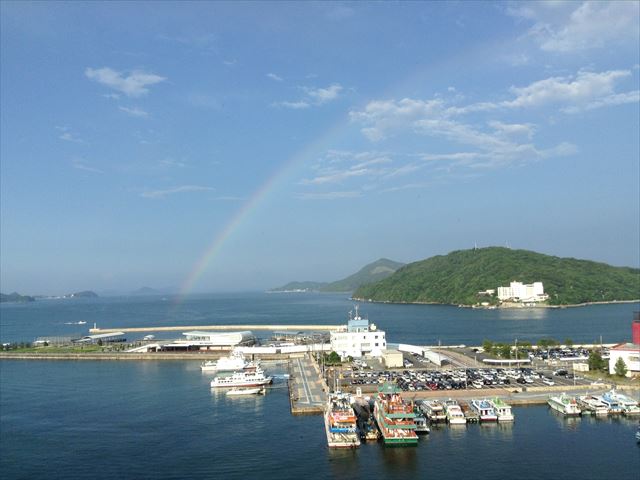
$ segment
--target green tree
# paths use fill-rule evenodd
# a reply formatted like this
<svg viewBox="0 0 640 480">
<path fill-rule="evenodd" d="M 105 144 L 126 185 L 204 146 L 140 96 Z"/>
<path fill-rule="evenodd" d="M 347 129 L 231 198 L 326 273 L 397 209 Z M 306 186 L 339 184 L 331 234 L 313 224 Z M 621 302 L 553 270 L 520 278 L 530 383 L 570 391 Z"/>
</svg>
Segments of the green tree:
<svg viewBox="0 0 640 480">
<path fill-rule="evenodd" d="M 482 346 L 485 352 L 491 353 L 493 350 L 494 346 L 492 341 L 488 340 L 484 340 Z"/>
<path fill-rule="evenodd" d="M 334 350 L 327 355 L 325 355 L 325 363 L 330 364 L 340 364 L 341 362 L 341 358 Z"/>
<path fill-rule="evenodd" d="M 627 368 L 626 364 L 622 358 L 620 356 L 616 362 L 614 367 L 615 373 L 616 375 L 621 377 L 625 376 L 627 372 Z"/>
<path fill-rule="evenodd" d="M 504 358 L 509 359 L 511 356 L 511 345 L 507 344 L 501 344 L 499 350 L 500 356 Z"/>
<path fill-rule="evenodd" d="M 605 361 L 603 360 L 600 351 L 595 350 L 590 353 L 588 361 L 589 369 L 596 371 L 603 370 L 605 367 Z"/>
<path fill-rule="evenodd" d="M 572 347 L 573 346 L 573 342 L 571 338 L 568 338 L 564 340 L 564 344 L 568 347 Z"/>
</svg>

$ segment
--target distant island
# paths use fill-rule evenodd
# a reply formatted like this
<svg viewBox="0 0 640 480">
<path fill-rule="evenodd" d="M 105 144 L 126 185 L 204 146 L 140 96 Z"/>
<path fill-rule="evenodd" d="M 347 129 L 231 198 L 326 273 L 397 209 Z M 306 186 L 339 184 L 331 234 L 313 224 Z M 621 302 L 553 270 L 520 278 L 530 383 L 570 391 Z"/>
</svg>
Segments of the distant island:
<svg viewBox="0 0 640 480">
<path fill-rule="evenodd" d="M 87 290 L 88 291 L 82 291 L 65 295 L 64 294 L 63 298 L 95 298 L 99 296 L 95 293 L 95 292 Z"/>
<path fill-rule="evenodd" d="M 462 250 L 405 265 L 383 280 L 361 286 L 354 291 L 352 298 L 365 301 L 400 303 L 427 303 L 471 306 L 484 304 L 490 306 L 499 304 L 497 297 L 486 292 L 516 281 L 525 283 L 542 282 L 548 298 L 542 305 L 560 306 L 621 301 L 637 301 L 640 297 L 640 269 L 628 267 L 616 267 L 592 261 L 557 257 L 525 250 L 514 250 L 498 246 L 478 249 Z"/>
<path fill-rule="evenodd" d="M 364 267 L 357 272 L 341 280 L 330 282 L 317 282 L 311 281 L 295 282 L 291 282 L 283 286 L 269 290 L 269 292 L 307 292 L 311 291 L 324 292 L 351 292 L 363 285 L 380 281 L 388 277 L 405 264 L 397 262 L 388 259 L 382 258 Z"/>
<path fill-rule="evenodd" d="M 27 302 L 31 302 L 35 301 L 35 297 L 25 295 L 21 295 L 16 292 L 10 294 L 6 294 L 0 293 L 0 303 L 11 302 L 18 302 L 22 303 Z"/>
</svg>

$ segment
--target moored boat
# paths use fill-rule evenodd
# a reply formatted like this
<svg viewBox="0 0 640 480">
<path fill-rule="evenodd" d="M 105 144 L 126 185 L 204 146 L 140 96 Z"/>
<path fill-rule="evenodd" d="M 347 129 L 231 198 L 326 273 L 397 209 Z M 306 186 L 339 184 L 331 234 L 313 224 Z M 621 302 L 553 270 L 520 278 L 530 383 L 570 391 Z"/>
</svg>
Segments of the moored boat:
<svg viewBox="0 0 640 480">
<path fill-rule="evenodd" d="M 493 406 L 488 400 L 484 399 L 480 400 L 474 398 L 471 403 L 472 408 L 478 413 L 480 422 L 494 422 L 498 420 L 497 415 Z"/>
<path fill-rule="evenodd" d="M 607 406 L 603 403 L 596 397 L 592 395 L 584 395 L 578 397 L 577 402 L 583 414 L 586 413 L 592 414 L 598 416 L 605 416 L 608 414 L 608 410 Z"/>
<path fill-rule="evenodd" d="M 396 386 L 390 383 L 384 383 L 379 389 L 374 405 L 374 416 L 383 438 L 385 445 L 404 446 L 409 446 L 416 445 L 418 441 L 416 432 L 415 415 L 413 405 L 405 403 L 400 395 L 401 390 Z"/>
<path fill-rule="evenodd" d="M 424 400 L 421 405 L 420 408 L 430 422 L 435 423 L 441 422 L 445 422 L 447 418 L 445 412 L 444 405 L 438 400 Z"/>
<path fill-rule="evenodd" d="M 230 376 L 222 377 L 223 376 L 218 376 L 213 379 L 210 384 L 212 388 L 229 387 L 256 387 L 266 385 L 272 383 L 272 376 L 264 376 L 264 372 L 260 367 L 256 367 L 253 369 L 245 371 L 235 372 Z"/>
<path fill-rule="evenodd" d="M 234 349 L 228 357 L 222 357 L 216 361 L 206 361 L 201 364 L 201 370 L 204 372 L 236 371 L 246 369 L 251 369 L 259 366 L 259 362 L 250 362 L 246 360 L 242 352 Z"/>
<path fill-rule="evenodd" d="M 611 397 L 618 401 L 623 413 L 627 416 L 631 416 L 640 415 L 640 407 L 638 401 L 626 395 L 619 393 L 614 390 L 610 390 Z"/>
<path fill-rule="evenodd" d="M 426 417 L 420 413 L 419 414 L 416 410 L 416 415 L 414 419 L 415 424 L 416 426 L 416 430 L 415 430 L 417 434 L 426 434 L 430 433 L 430 429 Z"/>
<path fill-rule="evenodd" d="M 616 395 L 614 391 L 609 391 L 600 396 L 595 397 L 599 400 L 607 407 L 609 414 L 618 415 L 623 413 L 623 408 Z"/>
<path fill-rule="evenodd" d="M 348 396 L 338 393 L 330 393 L 327 402 L 324 413 L 325 427 L 328 445 L 331 448 L 356 448 L 360 446 L 360 440 L 356 431 L 356 415 L 350 404 Z"/>
<path fill-rule="evenodd" d="M 457 401 L 450 399 L 444 402 L 445 413 L 448 423 L 452 425 L 461 424 L 466 424 L 466 419 L 464 414 L 460 406 Z"/>
<path fill-rule="evenodd" d="M 514 421 L 514 416 L 512 412 L 511 406 L 499 398 L 496 397 L 490 400 L 490 402 L 493 406 L 497 415 L 498 422 L 510 421 Z"/>
<path fill-rule="evenodd" d="M 547 402 L 550 407 L 566 416 L 577 416 L 581 414 L 581 410 L 575 398 L 562 393 L 561 395 L 554 396 L 550 396 Z"/>
<path fill-rule="evenodd" d="M 259 388 L 234 388 L 226 392 L 226 395 L 231 396 L 259 395 L 263 395 L 267 392 L 263 386 Z"/>
<path fill-rule="evenodd" d="M 466 423 L 479 423 L 479 416 L 477 412 L 473 409 L 470 406 L 466 401 L 461 400 L 459 403 L 461 409 L 465 417 Z"/>
</svg>

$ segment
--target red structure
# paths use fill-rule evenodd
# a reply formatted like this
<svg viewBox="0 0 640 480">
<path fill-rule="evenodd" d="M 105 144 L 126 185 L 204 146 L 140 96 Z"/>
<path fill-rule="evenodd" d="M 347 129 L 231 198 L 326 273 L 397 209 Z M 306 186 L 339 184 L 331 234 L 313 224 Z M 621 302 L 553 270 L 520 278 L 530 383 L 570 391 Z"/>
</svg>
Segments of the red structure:
<svg viewBox="0 0 640 480">
<path fill-rule="evenodd" d="M 638 345 L 640 345 L 640 312 L 634 312 L 634 318 L 632 324 L 632 343 Z"/>
</svg>

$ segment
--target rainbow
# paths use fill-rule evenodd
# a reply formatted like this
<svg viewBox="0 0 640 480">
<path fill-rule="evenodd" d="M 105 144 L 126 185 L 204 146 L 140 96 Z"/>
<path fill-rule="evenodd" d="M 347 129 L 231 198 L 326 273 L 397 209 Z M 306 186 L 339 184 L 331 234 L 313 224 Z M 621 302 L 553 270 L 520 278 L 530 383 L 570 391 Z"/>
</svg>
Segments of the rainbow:
<svg viewBox="0 0 640 480">
<path fill-rule="evenodd" d="M 344 126 L 347 122 L 346 118 L 335 124 L 317 139 L 296 153 L 290 158 L 252 194 L 220 232 L 216 234 L 196 263 L 184 281 L 175 300 L 173 305 L 179 305 L 187 294 L 191 292 L 198 281 L 219 253 L 227 241 L 237 229 L 256 209 L 275 188 L 283 180 L 293 171 L 295 167 L 302 164 L 314 155 L 318 155 L 330 140 L 334 139 L 337 133 L 344 130 Z"/>
</svg>

